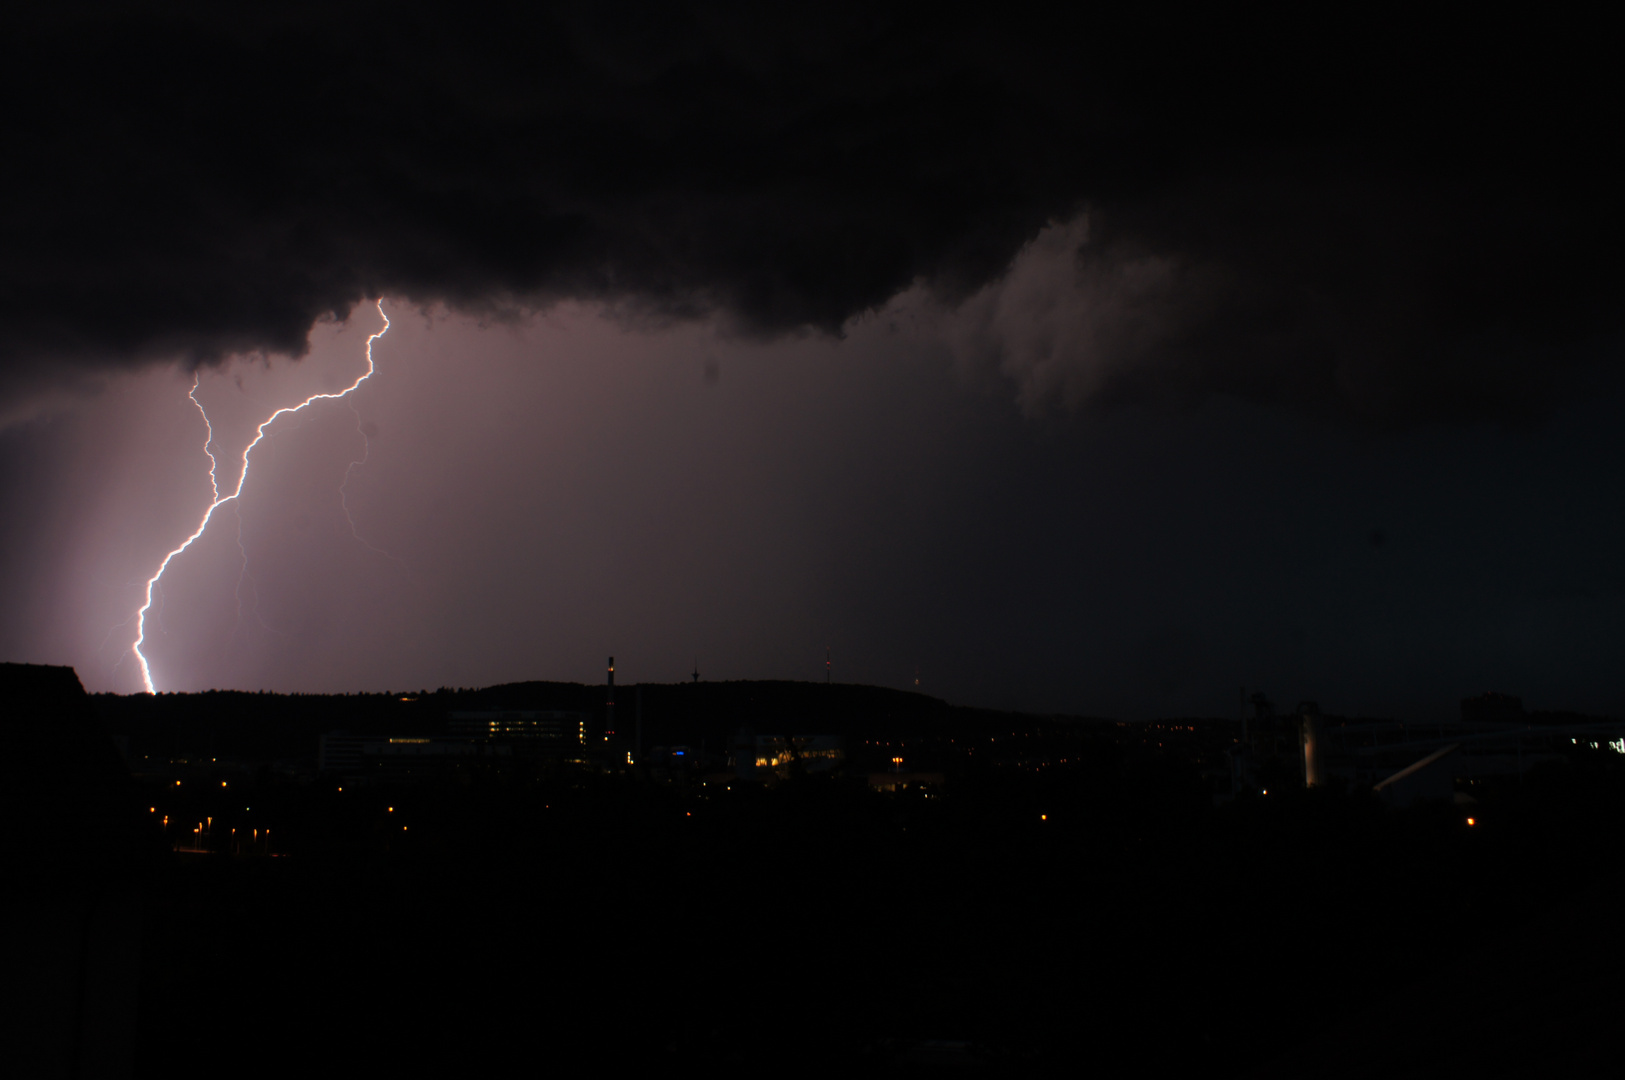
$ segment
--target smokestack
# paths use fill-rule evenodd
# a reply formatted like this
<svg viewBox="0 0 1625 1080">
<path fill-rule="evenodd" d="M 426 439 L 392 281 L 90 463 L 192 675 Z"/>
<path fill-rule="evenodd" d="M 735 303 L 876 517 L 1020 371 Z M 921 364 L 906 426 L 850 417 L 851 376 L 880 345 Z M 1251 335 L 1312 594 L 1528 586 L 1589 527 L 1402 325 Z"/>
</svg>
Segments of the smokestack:
<svg viewBox="0 0 1625 1080">
<path fill-rule="evenodd" d="M 605 742 L 609 744 L 613 739 L 615 734 L 614 699 L 614 656 L 609 656 L 608 661 L 607 694 L 605 731 Z"/>
<path fill-rule="evenodd" d="M 1306 788 L 1318 787 L 1324 783 L 1323 765 L 1319 743 L 1320 727 L 1320 719 L 1317 706 L 1312 703 L 1300 704 L 1301 724 L 1301 740 Z"/>
</svg>

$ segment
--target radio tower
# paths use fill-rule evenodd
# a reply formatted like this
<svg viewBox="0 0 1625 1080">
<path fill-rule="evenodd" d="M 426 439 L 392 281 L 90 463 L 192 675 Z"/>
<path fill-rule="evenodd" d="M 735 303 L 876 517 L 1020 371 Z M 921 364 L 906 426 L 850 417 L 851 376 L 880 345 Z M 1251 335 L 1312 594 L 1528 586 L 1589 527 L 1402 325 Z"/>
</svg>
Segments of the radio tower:
<svg viewBox="0 0 1625 1080">
<path fill-rule="evenodd" d="M 610 655 L 608 662 L 607 700 L 604 742 L 608 744 L 613 742 L 615 734 L 614 703 L 614 658 Z"/>
</svg>

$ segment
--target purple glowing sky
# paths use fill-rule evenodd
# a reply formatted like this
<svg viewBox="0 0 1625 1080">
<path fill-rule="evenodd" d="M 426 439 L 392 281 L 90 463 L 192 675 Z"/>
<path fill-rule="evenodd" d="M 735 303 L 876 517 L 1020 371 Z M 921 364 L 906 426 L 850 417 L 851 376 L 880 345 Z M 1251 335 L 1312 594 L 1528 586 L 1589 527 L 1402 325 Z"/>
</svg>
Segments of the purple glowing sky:
<svg viewBox="0 0 1625 1080">
<path fill-rule="evenodd" d="M 917 12 L 905 6 L 701 4 L 511 5 L 451 18 L 431 6 L 22 6 L 0 13 L 0 82 L 9 126 L 0 195 L 0 659 L 74 665 L 89 689 L 136 690 L 132 616 L 157 561 L 187 535 L 210 498 L 193 377 L 229 462 L 269 412 L 354 380 L 381 294 L 395 322 L 353 404 L 373 440 L 348 489 L 362 544 L 346 524 L 337 488 L 363 443 L 349 401 L 282 418 L 258 449 L 247 490 L 166 573 L 148 650 L 159 687 L 338 691 L 597 677 L 612 652 L 627 679 L 820 677 L 827 645 L 839 679 L 911 687 L 969 704 L 1133 716 L 1231 713 L 1240 685 L 1347 713 L 1434 715 L 1485 689 L 1520 693 L 1535 707 L 1625 712 L 1616 658 L 1625 641 L 1620 245 L 1612 146 L 1625 98 L 1609 34 L 1515 12 L 1428 24 L 1372 8 L 1081 7 Z"/>
<path fill-rule="evenodd" d="M 835 338 L 746 341 L 705 322 L 635 329 L 570 303 L 508 325 L 384 301 L 395 322 L 374 349 L 379 373 L 352 396 L 373 445 L 349 487 L 357 528 L 384 556 L 351 537 L 337 489 L 362 443 L 346 402 L 323 403 L 280 421 L 259 449 L 239 511 L 250 576 L 239 585 L 238 517 L 230 508 L 166 576 L 148 651 L 160 689 L 262 688 L 316 692 L 595 677 L 612 651 L 626 680 L 681 680 L 697 659 L 705 678 L 818 678 L 827 643 L 841 679 L 920 689 L 961 701 L 1133 715 L 1225 710 L 1236 684 L 1334 700 L 1343 708 L 1441 707 L 1464 686 L 1513 684 L 1602 708 L 1610 691 L 1585 679 L 1609 639 L 1591 643 L 1588 621 L 1620 601 L 1584 591 L 1616 520 L 1540 490 L 1560 471 L 1568 493 L 1587 487 L 1572 437 L 1350 433 L 1222 399 L 1174 420 L 1130 411 L 1079 419 L 1011 370 L 979 369 L 960 328 L 923 315 L 908 296 Z M 129 650 L 141 582 L 209 502 L 203 429 L 181 370 L 159 366 L 111 378 L 105 389 L 5 435 L 39 469 L 29 477 L 39 514 L 6 564 L 13 604 L 4 642 L 16 659 L 73 663 L 90 690 L 140 688 Z M 377 316 L 361 308 L 347 324 L 319 323 L 304 360 L 234 361 L 203 374 L 198 394 L 231 461 L 269 410 L 352 382 Z M 1543 571 L 1550 532 L 1520 525 L 1545 514 L 1593 534 L 1560 541 L 1579 561 Z M 1484 542 L 1483 499 L 1522 506 L 1496 518 L 1500 540 Z"/>
</svg>

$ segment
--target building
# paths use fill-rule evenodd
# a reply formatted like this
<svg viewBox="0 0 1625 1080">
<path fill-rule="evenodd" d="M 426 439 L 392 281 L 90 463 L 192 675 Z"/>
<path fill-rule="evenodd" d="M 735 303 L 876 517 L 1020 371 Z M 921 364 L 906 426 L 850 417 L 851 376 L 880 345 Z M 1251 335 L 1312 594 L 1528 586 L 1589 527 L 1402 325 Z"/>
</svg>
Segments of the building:
<svg viewBox="0 0 1625 1080">
<path fill-rule="evenodd" d="M 516 743 L 565 747 L 585 746 L 587 739 L 587 714 L 560 710 L 508 710 L 504 711 L 454 711 L 448 715 L 448 730 L 452 735 L 473 736 Z"/>
<path fill-rule="evenodd" d="M 1371 790 L 1395 806 L 1455 799 L 1457 788 L 1494 777 L 1521 776 L 1537 765 L 1568 760 L 1575 753 L 1615 748 L 1625 754 L 1625 721 L 1595 719 L 1564 714 L 1527 714 L 1518 698 L 1503 694 L 1486 694 L 1463 700 L 1460 718 L 1420 722 L 1344 718 L 1324 715 L 1313 702 L 1303 702 L 1292 717 L 1277 716 L 1263 695 L 1254 695 L 1252 717 L 1243 717 L 1242 735 L 1231 752 L 1231 795 L 1246 791 L 1266 793 L 1272 787 L 1330 785 Z"/>
<path fill-rule="evenodd" d="M 397 736 L 355 735 L 342 731 L 323 734 L 319 739 L 318 772 L 336 775 L 354 783 L 407 782 L 443 777 L 458 766 L 492 764 L 514 757 L 513 744 L 474 736 Z"/>
<path fill-rule="evenodd" d="M 928 789 L 942 786 L 946 779 L 944 774 L 940 772 L 900 771 L 875 772 L 868 775 L 867 783 L 870 790 L 893 792 L 914 789 Z"/>
<path fill-rule="evenodd" d="M 845 760 L 843 741 L 839 735 L 757 735 L 741 730 L 734 744 L 735 774 L 740 779 L 763 780 L 775 777 L 783 779 L 797 772 L 809 774 L 829 772 L 841 766 Z"/>
</svg>

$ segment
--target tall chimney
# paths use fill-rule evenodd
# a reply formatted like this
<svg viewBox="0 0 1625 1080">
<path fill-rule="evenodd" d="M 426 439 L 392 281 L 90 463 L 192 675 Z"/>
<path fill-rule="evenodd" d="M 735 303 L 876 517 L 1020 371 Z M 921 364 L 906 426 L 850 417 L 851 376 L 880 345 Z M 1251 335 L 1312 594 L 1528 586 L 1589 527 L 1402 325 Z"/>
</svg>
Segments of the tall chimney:
<svg viewBox="0 0 1625 1080">
<path fill-rule="evenodd" d="M 1301 707 L 1301 725 L 1300 734 L 1306 787 L 1322 786 L 1325 782 L 1320 735 L 1321 722 L 1317 707 L 1311 705 L 1307 708 Z"/>
</svg>

